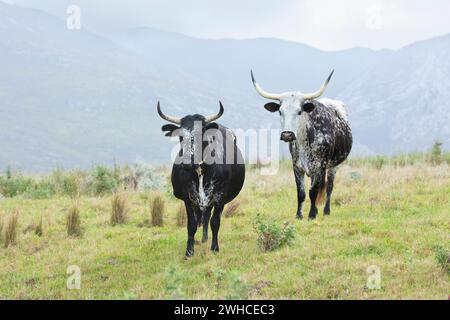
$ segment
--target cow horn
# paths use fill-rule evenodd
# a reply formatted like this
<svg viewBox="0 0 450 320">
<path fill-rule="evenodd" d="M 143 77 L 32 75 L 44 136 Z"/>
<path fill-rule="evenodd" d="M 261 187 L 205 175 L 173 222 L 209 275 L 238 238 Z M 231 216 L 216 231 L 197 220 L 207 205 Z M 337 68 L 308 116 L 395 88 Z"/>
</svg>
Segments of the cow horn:
<svg viewBox="0 0 450 320">
<path fill-rule="evenodd" d="M 334 73 L 334 69 L 329 76 L 326 81 L 318 91 L 314 93 L 307 94 L 303 94 L 305 100 L 309 100 L 318 98 L 323 95 Z"/>
<path fill-rule="evenodd" d="M 253 84 L 256 90 L 262 97 L 273 100 L 277 100 L 280 101 L 281 99 L 281 95 L 277 94 L 269 93 L 264 91 L 255 80 L 252 70 L 251 71 L 251 75 Z"/>
<path fill-rule="evenodd" d="M 181 125 L 181 118 L 178 118 L 165 115 L 161 110 L 160 106 L 160 102 L 158 100 L 157 109 L 158 113 L 162 119 L 166 120 L 175 124 Z"/>
<path fill-rule="evenodd" d="M 222 116 L 224 112 L 224 108 L 221 102 L 219 101 L 220 106 L 220 110 L 218 114 L 214 115 L 208 116 L 205 117 L 205 123 L 209 123 L 214 121 L 218 119 Z"/>
</svg>

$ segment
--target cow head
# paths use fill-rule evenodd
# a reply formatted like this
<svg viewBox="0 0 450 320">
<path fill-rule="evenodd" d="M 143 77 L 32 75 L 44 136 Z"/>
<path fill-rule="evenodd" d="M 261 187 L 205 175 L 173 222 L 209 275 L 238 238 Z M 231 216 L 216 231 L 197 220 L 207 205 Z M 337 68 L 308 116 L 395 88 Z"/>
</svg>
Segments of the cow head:
<svg viewBox="0 0 450 320">
<path fill-rule="evenodd" d="M 319 98 L 324 92 L 335 70 L 333 70 L 327 80 L 317 92 L 308 94 L 297 92 L 289 92 L 278 94 L 270 93 L 263 90 L 256 82 L 252 70 L 251 73 L 252 80 L 256 90 L 261 96 L 268 99 L 278 101 L 268 103 L 263 107 L 271 112 L 276 112 L 278 111 L 281 117 L 281 123 L 282 131 L 280 139 L 286 142 L 290 142 L 296 139 L 296 135 L 300 122 L 300 116 L 304 113 L 310 113 L 316 108 L 313 100 Z"/>
<path fill-rule="evenodd" d="M 160 117 L 172 123 L 162 126 L 162 131 L 167 132 L 165 136 L 179 137 L 181 148 L 176 163 L 181 165 L 182 168 L 186 170 L 196 170 L 203 161 L 203 152 L 206 143 L 203 138 L 206 131 L 216 129 L 218 129 L 218 125 L 213 122 L 221 117 L 224 111 L 223 105 L 220 101 L 220 110 L 218 114 L 209 116 L 196 115 L 190 115 L 180 118 L 169 116 L 163 113 L 158 101 L 157 110 Z"/>
</svg>

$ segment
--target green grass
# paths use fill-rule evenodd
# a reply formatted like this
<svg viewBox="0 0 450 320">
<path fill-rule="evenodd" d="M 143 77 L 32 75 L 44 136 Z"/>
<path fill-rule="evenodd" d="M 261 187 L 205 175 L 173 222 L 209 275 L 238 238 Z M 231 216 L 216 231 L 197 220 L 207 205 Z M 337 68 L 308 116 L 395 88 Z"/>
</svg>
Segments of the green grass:
<svg viewBox="0 0 450 320">
<path fill-rule="evenodd" d="M 260 176 L 255 169 L 249 170 L 244 188 L 240 196 L 239 215 L 223 218 L 219 235 L 220 253 L 215 254 L 209 251 L 210 243 L 196 245 L 195 256 L 189 260 L 183 260 L 187 236 L 186 228 L 177 228 L 177 214 L 180 202 L 166 193 L 162 194 L 166 203 L 163 227 L 150 227 L 144 223 L 150 215 L 149 193 L 136 192 L 128 194 L 128 220 L 124 225 L 110 226 L 111 194 L 98 198 L 83 196 L 78 200 L 84 235 L 80 238 L 68 237 L 65 229 L 66 215 L 73 202 L 69 196 L 46 199 L 6 198 L 0 200 L 0 220 L 15 208 L 20 210 L 16 245 L 0 249 L 0 298 L 7 299 L 170 299 L 174 298 L 203 299 L 249 298 L 254 299 L 447 299 L 450 292 L 449 275 L 444 267 L 446 254 L 450 249 L 450 170 L 446 162 L 437 167 L 423 162 L 398 166 L 388 162 L 380 166 L 359 160 L 344 165 L 338 172 L 330 217 L 324 218 L 322 212 L 316 221 L 295 221 L 296 199 L 294 177 L 289 165 L 283 164 L 277 176 Z M 288 221 L 294 225 L 296 235 L 291 244 L 270 252 L 263 252 L 258 245 L 258 235 L 254 227 L 258 212 L 266 219 L 271 217 L 279 222 Z M 71 264 L 79 266 L 82 274 L 80 291 L 66 289 L 67 269 Z M 377 265 L 381 272 L 381 288 L 373 291 L 367 288 L 367 267 Z M 40 238 L 33 232 L 23 233 L 23 228 L 42 217 L 44 233 Z M 307 199 L 304 210 L 306 215 L 310 205 Z M 200 229 L 195 238 L 201 239 Z"/>
</svg>

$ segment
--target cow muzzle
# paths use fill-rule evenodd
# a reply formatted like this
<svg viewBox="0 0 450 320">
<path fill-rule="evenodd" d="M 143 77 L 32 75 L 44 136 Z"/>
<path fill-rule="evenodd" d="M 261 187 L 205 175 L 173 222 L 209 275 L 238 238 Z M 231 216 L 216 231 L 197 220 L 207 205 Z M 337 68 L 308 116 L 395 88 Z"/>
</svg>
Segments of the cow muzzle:
<svg viewBox="0 0 450 320">
<path fill-rule="evenodd" d="M 290 131 L 285 131 L 281 133 L 280 141 L 281 140 L 285 142 L 291 142 L 297 139 L 294 133 Z"/>
</svg>

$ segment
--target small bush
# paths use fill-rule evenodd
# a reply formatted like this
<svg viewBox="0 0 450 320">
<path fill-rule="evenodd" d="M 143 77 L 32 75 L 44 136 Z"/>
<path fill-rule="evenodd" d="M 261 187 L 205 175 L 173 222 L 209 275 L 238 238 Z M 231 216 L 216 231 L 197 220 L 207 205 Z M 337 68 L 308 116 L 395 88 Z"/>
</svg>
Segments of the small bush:
<svg viewBox="0 0 450 320">
<path fill-rule="evenodd" d="M 124 170 L 124 175 L 122 179 L 124 183 L 125 188 L 135 190 L 161 190 L 165 185 L 165 176 L 161 172 L 161 171 L 156 169 L 152 166 L 142 161 L 138 161 L 131 166 Z"/>
<path fill-rule="evenodd" d="M 435 165 L 438 165 L 442 163 L 443 159 L 443 154 L 442 149 L 443 143 L 439 141 L 435 141 L 430 152 L 430 162 Z"/>
<path fill-rule="evenodd" d="M 381 156 L 376 156 L 373 161 L 373 167 L 378 170 L 381 170 L 385 164 L 385 158 Z"/>
<path fill-rule="evenodd" d="M 90 175 L 90 181 L 91 189 L 94 195 L 100 196 L 111 193 L 117 188 L 118 184 L 114 176 L 114 172 L 106 167 L 101 165 L 94 167 Z"/>
<path fill-rule="evenodd" d="M 15 209 L 9 216 L 6 220 L 3 227 L 3 233 L 4 247 L 6 248 L 10 246 L 11 245 L 15 245 L 16 243 L 17 232 L 17 228 L 19 212 Z"/>
<path fill-rule="evenodd" d="M 74 198 L 80 194 L 81 190 L 80 186 L 81 182 L 80 175 L 75 172 L 70 172 L 66 173 L 60 169 L 56 169 L 52 174 L 51 179 L 55 187 L 56 193 Z"/>
<path fill-rule="evenodd" d="M 449 274 L 450 274 L 450 251 L 446 250 L 445 248 L 441 246 L 438 246 L 434 248 L 436 260 L 438 264 L 443 270 Z"/>
<path fill-rule="evenodd" d="M 69 210 L 68 215 L 67 213 L 66 223 L 67 235 L 70 237 L 78 237 L 82 235 L 81 225 L 80 212 L 78 206 L 79 205 L 74 204 Z"/>
<path fill-rule="evenodd" d="M 241 204 L 240 201 L 236 200 L 227 205 L 223 213 L 226 218 L 231 217 L 236 215 L 239 213 L 238 210 Z"/>
<path fill-rule="evenodd" d="M 255 225 L 255 229 L 258 234 L 258 243 L 260 247 L 263 251 L 272 251 L 285 245 L 291 243 L 295 236 L 295 231 L 294 226 L 286 222 L 282 226 L 278 223 L 271 220 L 264 222 L 260 214 L 258 214 L 256 220 Z"/>
<path fill-rule="evenodd" d="M 19 173 L 14 175 L 10 167 L 8 167 L 5 176 L 0 176 L 0 194 L 6 197 L 14 197 L 25 193 L 31 187 L 33 183 L 32 179 L 24 177 Z"/>
<path fill-rule="evenodd" d="M 24 195 L 28 198 L 33 199 L 46 199 L 50 198 L 56 194 L 55 189 L 53 184 L 49 181 L 46 181 L 42 180 L 44 181 L 39 181 L 32 184 L 28 187 Z"/>
<path fill-rule="evenodd" d="M 165 203 L 163 197 L 160 195 L 156 195 L 153 200 L 151 206 L 151 225 L 154 226 L 162 226 L 163 224 L 163 218 L 165 207 Z"/>
<path fill-rule="evenodd" d="M 122 195 L 117 194 L 113 196 L 112 204 L 111 223 L 113 226 L 125 223 L 127 219 L 127 213 L 126 198 Z"/>
<path fill-rule="evenodd" d="M 184 204 L 182 204 L 178 207 L 177 216 L 177 226 L 180 227 L 185 227 L 187 222 L 187 214 L 186 209 Z"/>
</svg>

